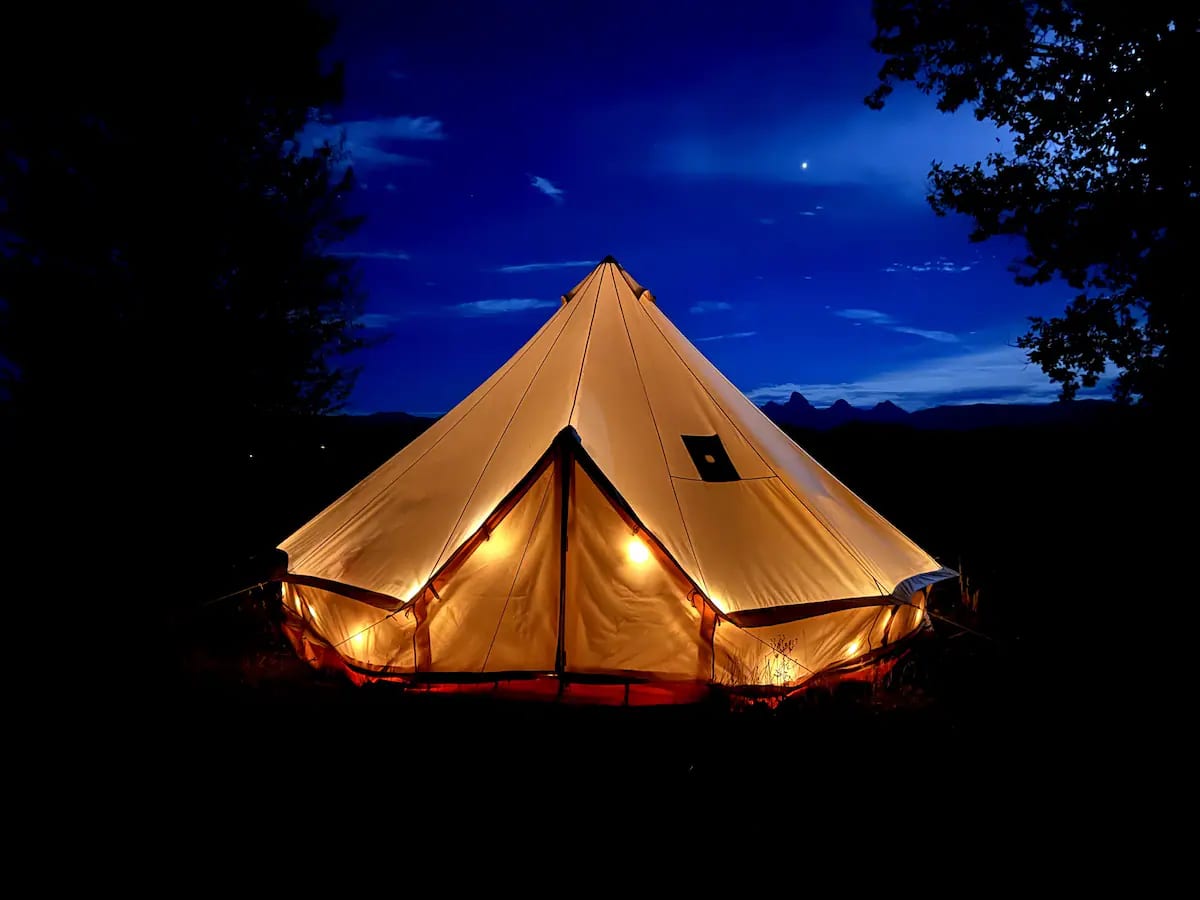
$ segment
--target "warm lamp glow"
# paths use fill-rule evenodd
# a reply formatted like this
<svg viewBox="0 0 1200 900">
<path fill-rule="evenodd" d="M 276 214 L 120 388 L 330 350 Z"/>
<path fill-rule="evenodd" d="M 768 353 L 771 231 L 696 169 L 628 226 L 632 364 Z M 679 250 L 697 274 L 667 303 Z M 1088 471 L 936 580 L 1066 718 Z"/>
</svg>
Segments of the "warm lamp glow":
<svg viewBox="0 0 1200 900">
<path fill-rule="evenodd" d="M 301 599 L 298 592 L 293 589 L 289 584 L 285 583 L 282 586 L 282 598 L 284 603 L 294 608 L 295 612 L 302 617 L 304 612 Z"/>
<path fill-rule="evenodd" d="M 636 565 L 644 565 L 650 558 L 650 550 L 642 540 L 635 535 L 629 539 L 626 545 L 626 554 L 630 562 Z"/>
<path fill-rule="evenodd" d="M 509 556 L 513 551 L 511 535 L 505 530 L 491 532 L 479 543 L 474 552 L 480 560 L 485 561 L 498 560 Z"/>
<path fill-rule="evenodd" d="M 856 639 L 848 644 L 846 648 L 846 655 L 851 656 L 855 654 L 859 648 L 860 644 L 860 641 Z"/>
</svg>

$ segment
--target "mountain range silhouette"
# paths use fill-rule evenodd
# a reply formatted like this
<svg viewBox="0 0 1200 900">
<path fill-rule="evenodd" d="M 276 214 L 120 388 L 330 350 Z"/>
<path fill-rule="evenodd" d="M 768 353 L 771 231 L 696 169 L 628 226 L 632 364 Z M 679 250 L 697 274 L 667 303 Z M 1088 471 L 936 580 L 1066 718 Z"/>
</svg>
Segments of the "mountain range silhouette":
<svg viewBox="0 0 1200 900">
<path fill-rule="evenodd" d="M 910 412 L 890 401 L 880 402 L 869 408 L 853 406 L 843 398 L 828 407 L 816 408 L 800 393 L 794 391 L 786 402 L 768 401 L 759 408 L 776 424 L 822 431 L 849 424 L 896 425 L 925 430 L 970 430 L 975 428 L 1075 424 L 1088 423 L 1116 413 L 1119 405 L 1112 401 L 1087 399 L 1031 404 L 980 403 L 936 406 Z M 416 415 L 403 412 L 391 411 L 348 416 L 377 424 L 427 426 L 438 419 L 439 415 Z"/>
<path fill-rule="evenodd" d="M 1034 404 L 985 403 L 939 406 L 909 412 L 890 401 L 883 401 L 870 408 L 854 407 L 842 398 L 826 408 L 815 407 L 801 394 L 794 391 L 786 402 L 768 401 L 759 408 L 777 424 L 819 430 L 826 430 L 850 423 L 893 424 L 923 429 L 962 430 L 985 427 L 1075 423 L 1106 414 L 1114 405 L 1110 400 L 1087 400 Z"/>
</svg>

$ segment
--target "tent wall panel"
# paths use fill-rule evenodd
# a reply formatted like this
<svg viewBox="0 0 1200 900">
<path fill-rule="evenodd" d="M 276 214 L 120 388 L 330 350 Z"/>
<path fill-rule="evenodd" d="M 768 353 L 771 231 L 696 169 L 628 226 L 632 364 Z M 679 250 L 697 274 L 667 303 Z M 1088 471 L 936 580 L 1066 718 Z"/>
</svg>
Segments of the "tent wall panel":
<svg viewBox="0 0 1200 900">
<path fill-rule="evenodd" d="M 678 482 L 676 487 L 697 553 L 704 560 L 709 596 L 724 612 L 791 605 L 835 599 L 887 594 L 836 537 L 798 505 L 781 480 L 772 478 L 724 483 Z"/>
<path fill-rule="evenodd" d="M 576 465 L 570 514 L 567 561 L 567 596 L 564 633 L 567 671 L 577 673 L 652 673 L 656 676 L 687 679 L 708 678 L 711 671 L 700 662 L 706 659 L 700 613 L 689 598 L 693 585 L 645 539 L 637 537 L 609 500 L 582 469 Z"/>
<path fill-rule="evenodd" d="M 545 671 L 553 670 L 558 629 L 559 583 L 559 511 L 557 470 L 552 464 L 530 485 L 513 509 L 456 570 L 428 605 L 432 672 Z"/>
<path fill-rule="evenodd" d="M 283 588 L 283 602 L 286 609 L 298 615 L 308 629 L 319 635 L 351 664 L 371 669 L 384 669 L 398 673 L 415 672 L 414 637 L 417 625 L 414 615 L 403 612 L 392 615 L 368 604 L 331 592 L 308 586 L 284 583 Z"/>
<path fill-rule="evenodd" d="M 714 680 L 717 684 L 782 686 L 800 683 L 825 669 L 845 663 L 874 649 L 870 637 L 880 610 L 874 607 L 841 611 L 779 625 L 743 629 L 726 622 L 719 622 L 714 640 L 715 672 Z"/>
</svg>

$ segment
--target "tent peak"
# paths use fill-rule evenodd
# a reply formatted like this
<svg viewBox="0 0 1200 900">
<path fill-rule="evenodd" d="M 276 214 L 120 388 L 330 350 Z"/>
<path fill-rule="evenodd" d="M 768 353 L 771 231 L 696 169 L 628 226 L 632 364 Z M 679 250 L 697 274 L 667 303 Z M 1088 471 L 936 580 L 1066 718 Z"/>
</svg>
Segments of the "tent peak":
<svg viewBox="0 0 1200 900">
<path fill-rule="evenodd" d="M 607 264 L 611 263 L 620 266 L 619 262 L 617 260 L 613 255 L 609 254 L 604 257 L 600 262 L 600 265 Z"/>
</svg>

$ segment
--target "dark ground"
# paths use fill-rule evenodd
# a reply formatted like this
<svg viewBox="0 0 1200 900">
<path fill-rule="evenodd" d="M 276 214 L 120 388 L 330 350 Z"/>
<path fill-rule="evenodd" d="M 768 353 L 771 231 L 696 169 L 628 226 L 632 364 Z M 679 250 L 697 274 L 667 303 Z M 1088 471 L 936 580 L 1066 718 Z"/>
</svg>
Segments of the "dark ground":
<svg viewBox="0 0 1200 900">
<path fill-rule="evenodd" d="M 1170 429 L 1131 412 L 1086 425 L 935 432 L 872 425 L 796 435 L 802 446 L 936 558 L 964 571 L 979 600 L 978 614 L 964 609 L 953 583 L 936 596 L 936 610 L 992 637 L 987 641 L 938 622 L 882 684 L 817 692 L 773 709 L 714 701 L 684 708 L 622 709 L 520 704 L 477 697 L 412 695 L 385 684 L 359 688 L 301 665 L 273 627 L 273 603 L 265 590 L 215 604 L 208 601 L 256 580 L 255 560 L 417 433 L 420 423 L 340 419 L 209 430 L 196 426 L 133 432 L 100 426 L 28 464 L 72 488 L 48 505 L 37 478 L 14 485 L 30 505 L 14 517 L 45 555 L 60 590 L 47 600 L 72 622 L 84 665 L 53 669 L 38 688 L 65 690 L 79 705 L 75 728 L 94 723 L 103 748 L 124 760 L 119 770 L 190 773 L 184 781 L 165 775 L 167 795 L 182 788 L 193 801 L 216 789 L 225 797 L 282 783 L 311 784 L 318 793 L 372 779 L 396 779 L 396 791 L 418 792 L 442 774 L 458 785 L 567 792 L 640 782 L 688 786 L 742 785 L 769 808 L 848 788 L 863 802 L 929 795 L 998 804 L 1067 798 L 1077 806 L 1125 796 L 1123 773 L 1151 781 L 1158 759 L 1174 753 L 1191 618 L 1188 594 L 1176 589 L 1188 499 L 1176 473 L 1187 446 Z M 39 673 L 36 650 L 26 673 Z"/>
</svg>

